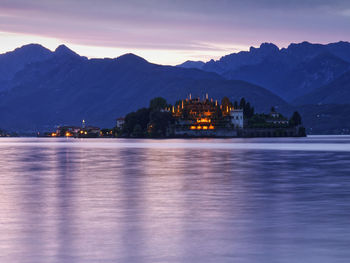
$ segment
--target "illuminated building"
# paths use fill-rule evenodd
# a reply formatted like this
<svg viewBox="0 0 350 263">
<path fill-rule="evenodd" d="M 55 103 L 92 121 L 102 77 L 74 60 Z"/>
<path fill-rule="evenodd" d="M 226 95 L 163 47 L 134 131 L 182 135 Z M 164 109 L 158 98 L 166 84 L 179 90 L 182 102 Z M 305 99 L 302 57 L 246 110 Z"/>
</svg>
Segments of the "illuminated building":
<svg viewBox="0 0 350 263">
<path fill-rule="evenodd" d="M 244 119 L 243 110 L 241 109 L 233 109 L 230 111 L 231 121 L 231 122 L 234 128 L 244 128 Z"/>
<path fill-rule="evenodd" d="M 116 122 L 116 127 L 120 129 L 124 126 L 125 120 L 125 118 L 123 117 L 121 117 L 117 119 Z"/>
<path fill-rule="evenodd" d="M 175 133 L 180 134 L 184 134 L 188 132 L 192 135 L 200 133 L 203 134 L 209 134 L 213 136 L 219 131 L 224 132 L 229 132 L 235 130 L 242 129 L 244 125 L 243 110 L 239 109 L 234 109 L 232 105 L 220 105 L 216 99 L 215 101 L 206 94 L 205 99 L 193 98 L 191 94 L 190 94 L 189 98 L 177 102 L 177 105 L 173 106 L 171 112 L 176 121 L 175 129 Z"/>
</svg>

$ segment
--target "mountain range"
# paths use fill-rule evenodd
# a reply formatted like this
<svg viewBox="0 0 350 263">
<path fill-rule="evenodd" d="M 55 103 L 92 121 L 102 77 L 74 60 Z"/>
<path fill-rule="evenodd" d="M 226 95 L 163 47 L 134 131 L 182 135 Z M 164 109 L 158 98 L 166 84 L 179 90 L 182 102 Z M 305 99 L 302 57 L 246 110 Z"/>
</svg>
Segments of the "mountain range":
<svg viewBox="0 0 350 263">
<path fill-rule="evenodd" d="M 216 73 L 211 73 L 196 69 L 190 69 L 152 64 L 142 58 L 132 54 L 127 54 L 114 59 L 89 59 L 80 56 L 65 46 L 59 46 L 53 53 L 39 45 L 29 45 L 0 56 L 0 68 L 5 71 L 9 57 L 16 61 L 11 69 L 4 77 L 4 83 L 1 87 L 0 100 L 0 127 L 8 129 L 35 131 L 39 131 L 51 129 L 57 125 L 80 124 L 83 118 L 91 124 L 103 127 L 114 127 L 115 119 L 141 107 L 146 107 L 151 99 L 158 96 L 162 96 L 172 103 L 187 96 L 191 93 L 194 96 L 203 96 L 207 93 L 217 100 L 227 95 L 231 100 L 238 100 L 243 96 L 254 105 L 258 111 L 268 111 L 270 107 L 274 106 L 283 111 L 291 111 L 291 107 L 282 99 L 264 88 L 239 80 L 228 80 Z M 28 51 L 32 55 L 25 55 Z M 19 63 L 22 59 L 23 63 Z"/>
<path fill-rule="evenodd" d="M 212 60 L 206 63 L 198 61 L 188 61 L 178 66 L 180 67 L 191 68 L 197 68 L 205 71 L 218 73 L 227 79 L 240 79 L 263 87 L 278 95 L 291 104 L 298 98 L 314 91 L 317 89 L 329 84 L 350 70 L 350 43 L 346 42 L 333 43 L 325 45 L 303 42 L 298 44 L 292 44 L 285 48 L 279 49 L 276 45 L 269 43 L 264 43 L 258 48 L 251 47 L 249 51 L 244 51 L 224 56 L 216 61 Z M 336 100 L 331 103 L 337 103 Z"/>
<path fill-rule="evenodd" d="M 117 58 L 89 59 L 79 55 L 62 44 L 54 52 L 38 44 L 31 44 L 0 55 L 0 128 L 21 132 L 31 132 L 51 130 L 58 125 L 78 125 L 84 118 L 89 124 L 103 127 L 113 127 L 116 118 L 141 107 L 148 106 L 149 100 L 157 96 L 162 96 L 172 103 L 189 95 L 204 96 L 208 92 L 210 97 L 220 100 L 223 96 L 227 96 L 233 101 L 244 97 L 253 104 L 257 112 L 268 112 L 272 105 L 284 114 L 289 115 L 295 110 L 299 110 L 304 118 L 309 133 L 347 133 L 350 129 L 348 118 L 350 93 L 350 43 L 342 42 L 325 45 L 304 43 L 293 44 L 282 50 L 273 44 L 264 43 L 258 48 L 251 47 L 249 51 L 230 54 L 216 61 L 203 62 L 199 61 L 188 61 L 178 66 L 164 66 L 150 63 L 142 58 L 132 54 L 126 54 Z"/>
</svg>

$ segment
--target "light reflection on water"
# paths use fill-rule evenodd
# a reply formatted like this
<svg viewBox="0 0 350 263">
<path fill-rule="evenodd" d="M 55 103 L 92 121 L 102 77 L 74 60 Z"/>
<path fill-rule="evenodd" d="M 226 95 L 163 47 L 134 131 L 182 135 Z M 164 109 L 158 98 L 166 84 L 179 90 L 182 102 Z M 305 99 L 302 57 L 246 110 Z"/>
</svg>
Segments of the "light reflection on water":
<svg viewBox="0 0 350 263">
<path fill-rule="evenodd" d="M 53 262 L 250 262 L 348 262 L 350 255 L 349 245 L 350 241 L 350 137 L 319 137 L 288 139 L 180 140 L 131 140 L 99 139 L 93 140 L 14 138 L 0 139 L 0 262 L 42 263 Z"/>
</svg>

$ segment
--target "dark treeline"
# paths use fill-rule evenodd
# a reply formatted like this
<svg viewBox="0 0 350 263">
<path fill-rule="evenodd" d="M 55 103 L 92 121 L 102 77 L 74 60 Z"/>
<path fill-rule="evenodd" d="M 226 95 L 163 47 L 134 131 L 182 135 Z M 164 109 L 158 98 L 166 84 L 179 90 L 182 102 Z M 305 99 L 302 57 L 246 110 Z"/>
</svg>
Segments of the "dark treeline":
<svg viewBox="0 0 350 263">
<path fill-rule="evenodd" d="M 170 106 L 164 98 L 158 97 L 151 100 L 148 108 L 142 108 L 134 112 L 127 114 L 125 118 L 125 123 L 122 129 L 120 130 L 116 128 L 116 132 L 117 136 L 130 137 L 140 138 L 149 137 L 165 137 L 167 133 L 167 130 L 170 124 L 174 123 L 174 119 L 171 113 L 163 110 Z"/>
</svg>

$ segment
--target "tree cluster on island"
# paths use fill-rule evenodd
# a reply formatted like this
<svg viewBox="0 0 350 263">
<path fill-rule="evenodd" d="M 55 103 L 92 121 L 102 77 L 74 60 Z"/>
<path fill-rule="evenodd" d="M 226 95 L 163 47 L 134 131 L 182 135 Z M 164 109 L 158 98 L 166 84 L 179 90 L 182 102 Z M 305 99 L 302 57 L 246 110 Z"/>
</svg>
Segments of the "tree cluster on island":
<svg viewBox="0 0 350 263">
<path fill-rule="evenodd" d="M 129 113 L 125 117 L 125 122 L 122 128 L 123 129 L 115 128 L 115 133 L 117 137 L 133 137 L 137 138 L 152 137 L 165 137 L 168 129 L 169 125 L 174 123 L 175 119 L 170 112 L 164 111 L 165 108 L 170 106 L 164 98 L 158 97 L 151 100 L 148 108 L 142 108 L 134 112 Z"/>
</svg>

